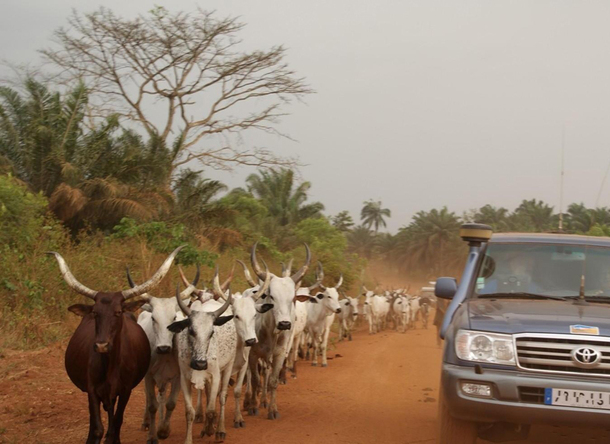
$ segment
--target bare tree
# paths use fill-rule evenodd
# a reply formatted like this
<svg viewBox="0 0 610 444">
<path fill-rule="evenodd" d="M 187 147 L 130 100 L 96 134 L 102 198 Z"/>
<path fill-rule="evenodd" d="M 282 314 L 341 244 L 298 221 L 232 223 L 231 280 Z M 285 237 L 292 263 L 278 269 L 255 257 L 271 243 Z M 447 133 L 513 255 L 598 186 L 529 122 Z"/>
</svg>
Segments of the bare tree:
<svg viewBox="0 0 610 444">
<path fill-rule="evenodd" d="M 83 80 L 92 92 L 92 118 L 118 113 L 123 118 L 141 125 L 148 133 L 157 137 L 167 146 L 172 146 L 172 169 L 196 160 L 207 166 L 228 169 L 237 164 L 259 166 L 292 164 L 293 160 L 282 158 L 263 148 L 239 148 L 239 135 L 248 130 L 255 129 L 284 136 L 275 129 L 278 119 L 285 114 L 281 106 L 313 92 L 302 78 L 298 78 L 285 62 L 285 49 L 279 45 L 265 51 L 240 52 L 238 35 L 244 26 L 234 18 L 217 19 L 212 12 L 198 10 L 193 13 L 171 13 L 159 6 L 144 16 L 125 20 L 106 8 L 84 15 L 74 12 L 69 19 L 69 28 L 59 28 L 54 35 L 60 49 L 46 49 L 41 52 L 46 59 L 59 67 L 64 78 Z"/>
</svg>

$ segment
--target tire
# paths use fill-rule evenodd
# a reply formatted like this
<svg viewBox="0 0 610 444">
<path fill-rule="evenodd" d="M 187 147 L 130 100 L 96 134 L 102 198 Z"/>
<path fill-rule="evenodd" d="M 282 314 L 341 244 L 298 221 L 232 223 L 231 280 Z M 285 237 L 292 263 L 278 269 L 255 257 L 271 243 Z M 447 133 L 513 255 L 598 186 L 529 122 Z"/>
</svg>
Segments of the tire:
<svg viewBox="0 0 610 444">
<path fill-rule="evenodd" d="M 437 444 L 475 444 L 477 439 L 477 427 L 476 423 L 457 419 L 451 416 L 449 409 L 445 402 L 442 387 L 440 389 L 439 401 L 438 424 L 438 429 Z"/>
</svg>

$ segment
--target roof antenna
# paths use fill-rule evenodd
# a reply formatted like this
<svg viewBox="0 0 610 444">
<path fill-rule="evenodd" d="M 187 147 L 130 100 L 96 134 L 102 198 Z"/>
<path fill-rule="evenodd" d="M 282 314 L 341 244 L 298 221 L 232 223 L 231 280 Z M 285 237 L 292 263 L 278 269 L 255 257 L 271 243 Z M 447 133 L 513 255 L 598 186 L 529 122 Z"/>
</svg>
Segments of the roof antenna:
<svg viewBox="0 0 610 444">
<path fill-rule="evenodd" d="M 565 149 L 565 123 L 562 130 L 562 139 L 561 162 L 560 186 L 559 223 L 558 230 L 561 234 L 563 231 L 563 205 L 564 183 L 564 177 L 565 173 L 564 169 Z"/>
</svg>

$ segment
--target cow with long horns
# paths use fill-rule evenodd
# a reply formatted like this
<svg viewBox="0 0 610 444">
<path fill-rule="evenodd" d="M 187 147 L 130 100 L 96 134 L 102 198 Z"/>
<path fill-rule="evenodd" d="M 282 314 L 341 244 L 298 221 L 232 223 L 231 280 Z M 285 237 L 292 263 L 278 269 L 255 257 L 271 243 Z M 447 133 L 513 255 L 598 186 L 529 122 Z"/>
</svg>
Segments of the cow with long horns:
<svg viewBox="0 0 610 444">
<path fill-rule="evenodd" d="M 177 288 L 176 299 L 184 318 L 176 321 L 169 326 L 169 330 L 177 334 L 177 341 L 182 391 L 185 399 L 186 421 L 187 426 L 185 444 L 192 444 L 192 427 L 195 417 L 195 410 L 192 403 L 192 386 L 201 391 L 208 385 L 206 392 L 208 396 L 204 426 L 200 436 L 213 435 L 216 428 L 216 441 L 222 441 L 226 438 L 225 419 L 225 406 L 229 382 L 235 358 L 237 339 L 235 324 L 229 321 L 234 318 L 232 314 L 223 315 L 230 307 L 232 299 L 230 292 L 224 304 L 213 300 L 203 303 L 196 301 L 189 307 L 183 302 Z M 213 291 L 219 299 L 225 297 L 215 275 Z M 220 398 L 220 416 L 216 411 L 216 399 Z"/>
<path fill-rule="evenodd" d="M 252 267 L 259 279 L 265 281 L 271 273 L 271 279 L 268 292 L 262 296 L 265 302 L 272 303 L 275 307 L 257 318 L 257 329 L 258 343 L 253 346 L 249 358 L 249 366 L 251 378 L 251 384 L 245 397 L 244 406 L 250 416 L 258 414 L 259 402 L 257 398 L 258 390 L 261 385 L 258 363 L 260 359 L 270 373 L 263 381 L 263 393 L 269 393 L 268 414 L 268 419 L 279 419 L 276 394 L 279 381 L 279 376 L 284 363 L 294 321 L 294 300 L 308 301 L 310 296 L 297 296 L 296 291 L 307 271 L 311 261 L 311 253 L 306 243 L 306 263 L 295 273 L 291 276 L 278 276 L 263 269 L 259 264 L 256 254 L 257 243 L 252 248 L 250 257 Z"/>
<path fill-rule="evenodd" d="M 145 377 L 145 391 L 146 399 L 142 426 L 142 430 L 148 430 L 148 444 L 156 444 L 159 438 L 166 439 L 170 433 L 170 420 L 176 405 L 176 401 L 180 388 L 180 372 L 173 333 L 167 327 L 174 321 L 179 308 L 174 297 L 166 298 L 159 298 L 146 293 L 141 296 L 146 302 L 138 319 L 138 323 L 147 335 L 151 350 L 151 362 Z M 197 272 L 195 278 L 180 295 L 181 299 L 187 301 L 196 290 L 200 275 L 200 269 L 197 264 Z M 136 286 L 127 267 L 127 279 L 131 288 L 135 288 Z M 169 397 L 166 397 L 166 389 L 171 386 Z M 157 412 L 159 417 L 159 427 L 156 426 Z M 156 388 L 158 388 L 159 396 L 157 397 Z M 180 274 L 184 276 L 181 269 Z"/>
<path fill-rule="evenodd" d="M 313 347 L 313 354 L 312 365 L 317 367 L 318 361 L 318 356 L 321 355 L 322 367 L 327 367 L 327 347 L 330 330 L 335 318 L 335 314 L 342 312 L 339 300 L 338 290 L 341 286 L 343 282 L 342 274 L 334 287 L 326 287 L 321 282 L 324 278 L 324 274 L 322 264 L 318 262 L 318 276 L 320 291 L 315 296 L 318 303 L 308 305 L 307 328 Z"/>
<path fill-rule="evenodd" d="M 87 444 L 100 444 L 104 433 L 100 409 L 100 402 L 108 413 L 108 427 L 105 444 L 120 444 L 120 434 L 124 413 L 133 388 L 144 378 L 150 363 L 150 346 L 146 334 L 137 323 L 132 313 L 144 304 L 145 300 L 130 300 L 147 292 L 159 284 L 168 271 L 182 246 L 172 252 L 155 274 L 146 282 L 128 290 L 113 292 L 103 292 L 90 289 L 76 280 L 62 256 L 56 252 L 49 252 L 57 259 L 64 281 L 75 291 L 93 300 L 93 305 L 81 304 L 73 305 L 67 309 L 83 318 L 69 342 L 65 356 L 65 365 L 69 378 L 79 389 L 88 394 L 90 422 Z"/>
</svg>

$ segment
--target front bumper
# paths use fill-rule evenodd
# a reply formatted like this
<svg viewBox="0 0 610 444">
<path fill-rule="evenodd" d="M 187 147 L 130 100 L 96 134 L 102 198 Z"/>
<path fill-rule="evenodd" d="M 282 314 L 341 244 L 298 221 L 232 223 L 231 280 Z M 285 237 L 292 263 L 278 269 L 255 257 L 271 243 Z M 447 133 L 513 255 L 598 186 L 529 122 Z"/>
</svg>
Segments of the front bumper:
<svg viewBox="0 0 610 444">
<path fill-rule="evenodd" d="M 566 389 L 610 392 L 610 380 L 561 375 L 549 376 L 514 370 L 483 369 L 482 374 L 476 374 L 474 367 L 465 367 L 444 363 L 442 372 L 440 389 L 452 415 L 459 419 L 481 423 L 488 422 L 506 422 L 522 424 L 544 424 L 585 425 L 607 427 L 610 423 L 610 410 L 602 410 L 545 405 L 543 395 L 536 395 L 548 387 Z M 492 387 L 492 398 L 483 398 L 471 397 L 461 392 L 460 382 L 489 383 Z"/>
</svg>

